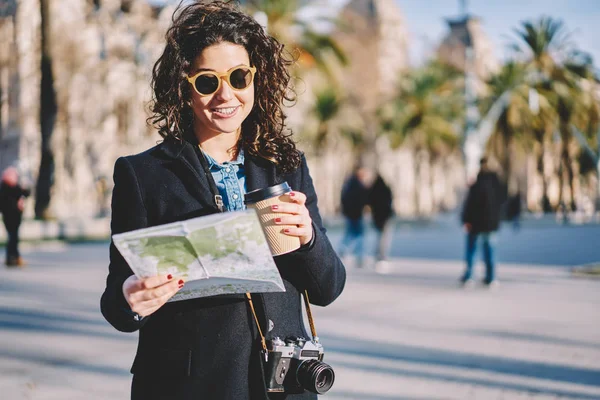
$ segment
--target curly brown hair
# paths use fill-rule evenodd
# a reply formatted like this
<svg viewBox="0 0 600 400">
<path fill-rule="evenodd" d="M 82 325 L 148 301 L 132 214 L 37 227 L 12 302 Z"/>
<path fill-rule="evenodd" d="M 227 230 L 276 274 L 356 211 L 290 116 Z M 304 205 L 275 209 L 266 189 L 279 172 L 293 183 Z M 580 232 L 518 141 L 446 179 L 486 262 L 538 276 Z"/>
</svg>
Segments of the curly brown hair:
<svg viewBox="0 0 600 400">
<path fill-rule="evenodd" d="M 166 45 L 162 54 L 153 67 L 152 76 L 152 87 L 154 94 L 151 110 L 153 115 L 149 118 L 164 139 L 183 140 L 183 132 L 193 129 L 193 114 L 191 102 L 192 88 L 186 79 L 194 60 L 207 47 L 224 41 L 243 46 L 248 53 L 251 65 L 257 68 L 255 78 L 255 105 L 243 123 L 238 146 L 253 155 L 272 161 L 284 172 L 291 172 L 300 165 L 301 155 L 285 126 L 286 117 L 282 109 L 283 101 L 294 101 L 294 94 L 290 87 L 290 75 L 287 68 L 294 62 L 284 54 L 284 46 L 271 36 L 251 17 L 238 9 L 234 4 L 218 1 L 207 3 L 198 0 L 190 4 L 180 3 L 173 15 L 173 22 L 166 34 Z"/>
</svg>

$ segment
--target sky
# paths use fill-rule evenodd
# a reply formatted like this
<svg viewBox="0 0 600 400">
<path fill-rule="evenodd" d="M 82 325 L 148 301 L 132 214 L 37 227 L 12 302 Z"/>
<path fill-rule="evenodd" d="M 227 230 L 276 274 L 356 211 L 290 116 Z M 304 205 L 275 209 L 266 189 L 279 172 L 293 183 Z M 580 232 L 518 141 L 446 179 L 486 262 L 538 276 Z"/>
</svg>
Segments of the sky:
<svg viewBox="0 0 600 400">
<path fill-rule="evenodd" d="M 593 57 L 596 67 L 600 66 L 600 0 L 467 0 L 467 8 L 469 13 L 481 18 L 484 30 L 494 45 L 495 55 L 502 60 L 509 56 L 507 46 L 515 36 L 512 30 L 524 20 L 536 19 L 543 15 L 563 20 L 572 40 L 580 50 L 590 53 Z M 434 48 L 448 32 L 445 18 L 460 15 L 460 0 L 395 0 L 404 16 L 410 38 L 410 51 L 411 63 L 417 64 L 423 60 L 424 56 Z M 327 0 L 328 4 L 343 5 L 348 0 Z"/>
<path fill-rule="evenodd" d="M 523 20 L 536 19 L 543 15 L 563 20 L 567 29 L 571 34 L 571 38 L 578 48 L 591 54 L 597 69 L 600 65 L 600 0 L 465 0 L 469 13 L 481 18 L 484 30 L 494 45 L 495 54 L 500 60 L 508 58 L 507 46 L 515 36 L 513 31 Z M 420 64 L 449 31 L 445 19 L 459 15 L 461 0 L 395 0 L 404 17 L 410 39 L 410 58 L 412 64 Z M 318 15 L 331 14 L 344 5 L 349 0 L 312 0 L 319 4 Z M 175 0 L 147 0 L 152 3 L 179 2 Z M 306 15 L 315 15 L 310 12 Z"/>
</svg>

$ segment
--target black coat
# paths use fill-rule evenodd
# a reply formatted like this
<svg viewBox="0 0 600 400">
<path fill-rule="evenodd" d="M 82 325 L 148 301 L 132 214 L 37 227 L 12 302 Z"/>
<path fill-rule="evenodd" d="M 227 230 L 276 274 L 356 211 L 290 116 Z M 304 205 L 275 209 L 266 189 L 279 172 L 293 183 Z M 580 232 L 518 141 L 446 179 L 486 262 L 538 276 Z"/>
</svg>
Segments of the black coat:
<svg viewBox="0 0 600 400">
<path fill-rule="evenodd" d="M 498 230 L 501 216 L 503 199 L 502 185 L 496 173 L 492 172 L 480 172 L 475 183 L 470 188 L 464 206 L 462 216 L 462 222 L 470 224 L 472 233 L 492 232 Z"/>
<path fill-rule="evenodd" d="M 102 314 L 118 330 L 128 332 L 139 330 L 138 350 L 131 370 L 134 375 L 132 390 L 132 399 L 163 399 L 167 400 L 198 399 L 241 400 L 266 398 L 262 374 L 256 325 L 243 295 L 226 295 L 169 303 L 150 316 L 138 322 L 126 312 L 129 308 L 122 293 L 122 283 L 133 273 L 111 242 L 109 274 L 101 303 Z M 198 147 L 190 143 L 168 140 L 140 154 L 118 159 L 115 165 L 111 228 L 113 234 L 218 212 L 213 200 L 208 180 L 213 178 L 201 168 Z M 345 284 L 345 270 L 325 234 L 317 204 L 317 198 L 305 159 L 295 172 L 280 175 L 272 163 L 246 154 L 245 162 L 247 191 L 287 181 L 293 189 L 304 193 L 314 226 L 315 241 L 307 248 L 274 258 L 285 284 L 286 292 L 252 295 L 264 333 L 270 319 L 275 326 L 267 337 L 309 336 L 304 326 L 301 308 L 301 290 L 307 289 L 311 303 L 325 307 L 339 296 Z M 316 399 L 306 391 L 304 395 L 288 396 L 287 399 Z"/>
<path fill-rule="evenodd" d="M 30 193 L 30 189 L 25 189 L 18 185 L 14 186 L 8 186 L 3 181 L 0 185 L 0 211 L 3 216 L 3 221 L 7 229 L 12 231 L 18 228 L 21 222 L 22 216 L 22 212 L 18 207 L 18 201 L 24 197 L 28 197 Z"/>
<path fill-rule="evenodd" d="M 378 175 L 369 192 L 369 200 L 368 202 L 370 206 L 374 225 L 379 230 L 383 230 L 387 221 L 393 216 L 393 197 L 391 189 L 385 182 L 381 176 Z"/>
<path fill-rule="evenodd" d="M 355 220 L 361 219 L 363 216 L 364 209 L 368 201 L 368 196 L 369 192 L 367 187 L 360 181 L 356 175 L 353 175 L 347 179 L 343 186 L 341 196 L 342 214 L 346 217 Z"/>
</svg>

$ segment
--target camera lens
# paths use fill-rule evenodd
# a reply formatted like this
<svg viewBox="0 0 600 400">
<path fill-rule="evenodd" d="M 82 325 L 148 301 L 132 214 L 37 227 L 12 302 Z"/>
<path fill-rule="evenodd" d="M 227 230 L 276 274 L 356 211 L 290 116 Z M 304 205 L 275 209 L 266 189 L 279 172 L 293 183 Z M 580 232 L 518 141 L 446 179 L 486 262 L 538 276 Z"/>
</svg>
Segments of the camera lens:
<svg viewBox="0 0 600 400">
<path fill-rule="evenodd" d="M 313 359 L 303 362 L 298 368 L 296 377 L 299 384 L 307 390 L 317 394 L 322 394 L 327 392 L 332 386 L 334 382 L 335 376 L 333 369 L 326 363 Z"/>
</svg>

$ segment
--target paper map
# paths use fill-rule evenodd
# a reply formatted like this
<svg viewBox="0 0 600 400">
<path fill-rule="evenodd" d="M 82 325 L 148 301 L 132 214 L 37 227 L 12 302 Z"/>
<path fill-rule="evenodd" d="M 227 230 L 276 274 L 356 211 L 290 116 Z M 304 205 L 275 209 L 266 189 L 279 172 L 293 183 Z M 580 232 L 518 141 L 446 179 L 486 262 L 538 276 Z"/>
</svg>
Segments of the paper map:
<svg viewBox="0 0 600 400">
<path fill-rule="evenodd" d="M 173 223 L 113 235 L 113 242 L 138 278 L 144 278 L 160 274 L 172 274 L 175 278 L 183 278 L 187 283 L 168 301 L 176 301 L 216 295 L 237 293 L 284 292 L 285 288 L 268 246 L 257 216 L 254 210 L 246 210 L 209 215 Z"/>
</svg>

